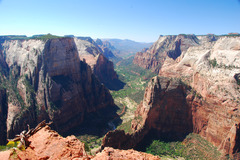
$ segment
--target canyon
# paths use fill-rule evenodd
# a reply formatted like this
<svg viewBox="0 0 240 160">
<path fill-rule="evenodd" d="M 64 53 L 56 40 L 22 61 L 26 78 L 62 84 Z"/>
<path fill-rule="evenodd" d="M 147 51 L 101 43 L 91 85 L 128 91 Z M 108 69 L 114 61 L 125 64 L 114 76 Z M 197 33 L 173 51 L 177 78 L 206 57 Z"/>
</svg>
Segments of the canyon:
<svg viewBox="0 0 240 160">
<path fill-rule="evenodd" d="M 192 133 L 197 133 L 217 147 L 220 152 L 224 155 L 237 156 L 239 151 L 239 131 L 240 119 L 239 115 L 240 91 L 239 83 L 240 55 L 240 40 L 239 36 L 223 36 L 207 35 L 203 36 L 185 35 L 181 35 L 175 36 L 160 36 L 158 40 L 147 50 L 137 53 L 133 62 L 137 65 L 157 73 L 159 75 L 151 79 L 145 91 L 143 100 L 139 105 L 135 113 L 135 118 L 131 121 L 132 134 L 121 131 L 112 131 L 107 134 L 103 141 L 103 147 L 110 146 L 116 148 L 128 149 L 133 147 L 136 148 L 145 141 L 147 137 L 152 137 L 173 141 L 182 141 L 187 134 Z M 115 137 L 121 137 L 116 140 Z"/>
<path fill-rule="evenodd" d="M 22 131 L 27 124 L 33 126 L 45 119 L 53 122 L 53 129 L 64 135 L 75 132 L 74 128 L 81 128 L 95 134 L 105 135 L 102 140 L 101 151 L 95 159 L 100 159 L 107 156 L 132 156 L 132 154 L 140 156 L 150 156 L 130 149 L 143 150 L 154 138 L 169 142 L 176 141 L 185 141 L 187 135 L 191 133 L 197 134 L 215 146 L 221 153 L 221 157 L 228 156 L 235 159 L 239 157 L 240 143 L 240 112 L 239 108 L 240 98 L 240 37 L 236 35 L 230 35 L 218 36 L 211 34 L 201 36 L 180 34 L 176 35 L 161 36 L 150 48 L 145 48 L 140 52 L 136 53 L 132 62 L 122 60 L 116 65 L 123 65 L 130 64 L 131 68 L 123 68 L 117 72 L 122 73 L 121 78 L 129 78 L 131 83 L 136 80 L 121 71 L 130 69 L 128 74 L 133 74 L 140 79 L 133 84 L 126 84 L 119 79 L 112 62 L 107 59 L 116 59 L 117 55 L 108 48 L 111 44 L 106 41 L 94 40 L 89 37 L 57 38 L 42 40 L 37 39 L 23 40 L 7 40 L 2 43 L 0 49 L 0 70 L 1 74 L 0 101 L 0 142 L 4 145 L 6 138 L 11 138 Z M 129 133 L 118 129 L 107 132 L 112 129 L 107 123 L 114 120 L 125 114 L 131 114 L 135 111 L 134 115 L 127 115 L 127 120 L 123 119 L 123 122 L 130 122 Z M 140 104 L 134 104 L 137 108 L 131 107 L 132 97 L 137 100 L 142 97 L 132 94 L 128 91 L 137 87 L 142 88 L 145 84 L 145 80 L 149 80 Z M 113 103 L 118 97 L 120 102 L 128 99 L 128 103 L 123 102 L 123 109 L 119 116 L 117 113 L 118 107 Z M 143 68 L 158 75 L 149 79 L 145 74 L 142 70 L 134 71 L 133 69 Z M 141 95 L 141 88 L 135 93 Z M 120 99 L 114 91 L 119 91 Z M 82 154 L 88 158 L 86 153 Z M 80 146 L 84 146 L 78 142 Z"/>
</svg>

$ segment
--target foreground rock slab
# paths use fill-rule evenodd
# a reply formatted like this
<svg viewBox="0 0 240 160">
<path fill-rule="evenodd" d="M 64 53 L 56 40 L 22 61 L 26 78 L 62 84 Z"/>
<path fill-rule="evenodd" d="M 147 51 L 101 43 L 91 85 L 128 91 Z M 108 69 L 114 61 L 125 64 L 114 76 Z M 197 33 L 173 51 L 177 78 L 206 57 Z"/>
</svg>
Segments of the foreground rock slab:
<svg viewBox="0 0 240 160">
<path fill-rule="evenodd" d="M 9 150 L 5 151 L 0 152 L 0 156 L 1 160 L 8 160 L 11 154 L 11 151 Z"/>
<path fill-rule="evenodd" d="M 85 151 L 84 147 L 84 143 L 80 142 L 75 136 L 69 136 L 65 138 L 61 137 L 58 133 L 52 130 L 51 131 L 49 126 L 46 126 L 28 139 L 31 143 L 29 147 L 24 151 L 19 151 L 17 152 L 18 158 L 23 160 L 32 159 L 47 159 L 51 160 L 56 159 L 71 159 L 75 158 L 80 157 L 87 159 L 89 159 L 87 154 Z"/>
<path fill-rule="evenodd" d="M 128 150 L 124 150 L 114 149 L 110 147 L 105 148 L 99 153 L 95 156 L 89 155 L 86 152 L 84 143 L 80 142 L 75 136 L 69 136 L 65 138 L 61 136 L 55 131 L 51 130 L 50 126 L 45 126 L 36 133 L 29 138 L 30 145 L 25 151 L 11 149 L 11 150 L 0 152 L 0 159 L 3 160 L 7 159 L 34 160 L 57 160 L 55 159 L 62 160 L 91 160 L 89 159 L 98 160 L 137 160 L 158 160 L 161 158 L 145 153 L 136 151 L 132 149 Z"/>
</svg>

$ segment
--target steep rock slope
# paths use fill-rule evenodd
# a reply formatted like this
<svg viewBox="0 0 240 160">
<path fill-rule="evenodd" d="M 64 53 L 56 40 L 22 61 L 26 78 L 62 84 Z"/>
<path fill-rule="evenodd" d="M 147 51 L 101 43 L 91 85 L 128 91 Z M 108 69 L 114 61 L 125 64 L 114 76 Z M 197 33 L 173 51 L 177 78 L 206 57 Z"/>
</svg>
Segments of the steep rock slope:
<svg viewBox="0 0 240 160">
<path fill-rule="evenodd" d="M 203 117 L 197 119 L 206 119 L 203 129 L 196 127 L 195 132 L 200 132 L 201 135 L 216 146 L 226 154 L 232 154 L 239 151 L 239 143 L 238 139 L 239 135 L 239 127 L 240 119 L 239 114 L 240 92 L 240 88 L 236 78 L 240 71 L 240 37 L 232 37 L 225 36 L 217 38 L 219 39 L 214 42 L 204 42 L 199 46 L 189 48 L 187 52 L 179 58 L 179 62 L 174 62 L 170 59 L 167 59 L 160 72 L 160 76 L 179 77 L 185 80 L 187 84 L 191 86 L 208 104 L 206 107 L 201 107 L 203 112 L 200 114 L 198 108 L 195 109 L 195 114 Z M 196 122 L 197 127 L 199 123 Z"/>
<path fill-rule="evenodd" d="M 102 42 L 101 39 L 97 39 L 96 42 L 96 43 L 102 50 L 103 51 L 103 55 L 110 60 L 116 63 L 117 62 L 121 60 L 123 59 L 114 54 L 111 50 L 112 49 L 110 48 L 115 49 L 110 43 L 111 42 L 106 41 Z"/>
<path fill-rule="evenodd" d="M 135 113 L 135 117 L 132 123 L 133 134 L 125 134 L 124 131 L 114 131 L 110 132 L 104 137 L 103 142 L 103 147 L 108 146 L 125 149 L 134 147 L 138 148 L 139 144 L 144 138 L 144 137 L 151 136 L 151 138 L 161 138 L 173 140 L 181 140 L 189 133 L 193 132 L 193 126 L 191 109 L 191 105 L 189 105 L 187 98 L 188 93 L 191 94 L 190 88 L 186 87 L 180 79 L 174 79 L 163 77 L 154 77 L 149 83 L 145 91 L 144 98 L 140 105 L 138 107 Z"/>
<path fill-rule="evenodd" d="M 143 101 L 138 107 L 135 118 L 132 122 L 132 128 L 135 132 L 131 135 L 122 133 L 121 134 L 117 131 L 108 133 L 104 139 L 103 146 L 109 146 L 113 145 L 127 148 L 134 146 L 150 134 L 154 133 L 160 137 L 166 135 L 172 139 L 175 137 L 184 137 L 187 133 L 192 132 L 199 134 L 217 147 L 225 155 L 229 154 L 233 155 L 238 153 L 240 148 L 239 140 L 240 110 L 239 106 L 240 100 L 239 71 L 240 73 L 240 38 L 224 36 L 216 38 L 208 35 L 209 36 L 201 36 L 197 37 L 199 42 L 198 45 L 191 46 L 175 59 L 167 55 L 159 73 L 160 77 L 154 77 L 146 89 Z M 117 135 L 122 140 L 118 142 L 113 139 Z"/>
<path fill-rule="evenodd" d="M 104 85 L 108 88 L 112 90 L 117 90 L 121 88 L 123 88 L 124 84 L 119 80 L 117 75 L 115 71 L 114 72 L 114 67 L 113 63 L 106 58 L 103 54 L 103 51 L 98 46 L 92 39 L 80 38 L 76 38 L 74 39 L 77 47 L 80 58 L 88 64 L 90 65 L 93 71 L 93 72 Z"/>
<path fill-rule="evenodd" d="M 16 134 L 20 132 L 26 124 L 30 124 L 32 126 L 44 119 L 53 121 L 54 127 L 59 132 L 64 133 L 82 124 L 84 120 L 90 113 L 94 113 L 104 109 L 109 110 L 107 113 L 105 118 L 99 119 L 99 123 L 104 123 L 108 119 L 117 116 L 114 114 L 115 109 L 113 100 L 109 92 L 104 85 L 99 82 L 97 78 L 93 75 L 90 67 L 84 62 L 80 60 L 79 54 L 74 39 L 68 38 L 61 38 L 57 39 L 51 39 L 46 41 L 40 40 L 20 40 L 6 41 L 2 45 L 2 49 L 5 56 L 4 60 L 0 60 L 6 62 L 9 69 L 9 73 L 5 80 L 8 97 L 7 131 L 7 137 L 11 138 Z"/>
<path fill-rule="evenodd" d="M 146 69 L 150 69 L 154 72 L 158 73 L 162 66 L 166 58 L 166 57 L 170 57 L 174 59 L 174 60 L 182 54 L 182 52 L 185 52 L 189 47 L 198 45 L 199 41 L 195 35 L 181 35 L 175 36 L 169 35 L 171 36 L 160 36 L 158 40 L 147 50 L 143 50 L 142 52 L 138 52 L 135 56 L 133 63 L 140 66 L 141 67 Z"/>
</svg>

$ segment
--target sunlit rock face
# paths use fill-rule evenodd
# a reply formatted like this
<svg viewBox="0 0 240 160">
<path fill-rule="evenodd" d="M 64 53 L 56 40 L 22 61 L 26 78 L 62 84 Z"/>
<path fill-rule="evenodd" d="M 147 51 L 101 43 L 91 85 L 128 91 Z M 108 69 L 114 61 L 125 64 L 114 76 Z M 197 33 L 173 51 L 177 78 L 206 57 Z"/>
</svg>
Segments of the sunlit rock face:
<svg viewBox="0 0 240 160">
<path fill-rule="evenodd" d="M 100 81 L 102 83 L 109 89 L 112 90 L 116 90 L 120 89 L 124 87 L 124 83 L 119 80 L 118 76 L 114 70 L 114 66 L 112 62 L 108 59 L 104 52 L 108 48 L 104 47 L 102 49 L 90 38 L 75 38 L 74 40 L 76 44 L 80 59 L 85 62 L 91 66 L 92 71 Z"/>
<path fill-rule="evenodd" d="M 180 35 L 176 36 L 174 35 L 171 35 L 167 36 L 160 36 L 158 40 L 148 49 L 141 52 L 138 52 L 135 56 L 133 63 L 143 68 L 152 70 L 154 72 L 159 72 L 166 58 L 169 57 L 175 60 L 178 57 L 190 47 L 195 46 L 199 44 L 199 39 L 194 35 Z"/>
<path fill-rule="evenodd" d="M 135 118 L 132 122 L 132 126 L 133 134 L 121 134 L 121 139 L 126 141 L 115 142 L 110 138 L 115 136 L 119 132 L 107 134 L 102 145 L 108 146 L 118 143 L 119 146 L 133 147 L 140 142 L 151 133 L 155 133 L 159 137 L 167 135 L 174 140 L 174 137 L 182 137 L 191 132 L 197 133 L 217 147 L 224 155 L 228 154 L 233 155 L 239 151 L 239 138 L 240 110 L 239 106 L 240 100 L 240 88 L 239 84 L 240 62 L 240 37 L 236 36 L 217 36 L 212 35 L 200 36 L 184 36 L 189 40 L 182 39 L 180 43 L 186 45 L 180 47 L 181 52 L 174 53 L 182 53 L 176 57 L 169 54 L 169 48 L 175 51 L 170 44 L 174 44 L 176 49 L 180 41 L 175 41 L 184 35 L 178 36 L 168 36 L 160 37 L 158 41 L 147 51 L 136 55 L 135 60 L 139 59 L 140 54 L 148 56 L 148 58 L 142 58 L 144 65 L 152 64 L 144 67 L 159 73 L 159 76 L 153 78 L 149 83 L 144 95 L 143 100 L 136 110 Z M 165 55 L 159 60 L 155 59 L 158 54 Z M 151 65 L 155 63 L 147 63 L 154 59 L 158 65 Z M 164 48 L 165 45 L 169 47 Z"/>
</svg>

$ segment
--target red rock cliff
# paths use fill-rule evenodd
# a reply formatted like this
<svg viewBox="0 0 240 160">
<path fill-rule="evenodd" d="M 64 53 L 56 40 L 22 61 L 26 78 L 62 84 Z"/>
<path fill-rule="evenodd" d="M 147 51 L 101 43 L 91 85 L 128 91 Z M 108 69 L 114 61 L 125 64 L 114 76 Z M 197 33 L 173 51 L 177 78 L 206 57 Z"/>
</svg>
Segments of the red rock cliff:
<svg viewBox="0 0 240 160">
<path fill-rule="evenodd" d="M 240 65 L 239 51 L 240 41 L 239 37 L 230 37 L 224 36 L 214 40 L 209 36 L 199 36 L 199 45 L 188 47 L 188 49 L 184 52 L 175 60 L 167 56 L 163 64 L 159 73 L 161 77 L 154 77 L 146 89 L 143 101 L 138 107 L 132 126 L 134 133 L 130 135 L 121 134 L 119 142 L 114 141 L 113 136 L 118 135 L 117 131 L 107 134 L 103 142 L 103 146 L 112 146 L 110 145 L 133 147 L 138 143 L 153 130 L 158 136 L 165 135 L 170 135 L 174 137 L 180 137 L 185 135 L 190 132 L 197 133 L 217 147 L 224 155 L 228 154 L 232 155 L 239 152 L 239 137 L 240 111 L 239 104 L 240 90 L 238 77 Z M 128 140 L 123 143 L 124 138 Z"/>
<path fill-rule="evenodd" d="M 117 75 L 115 71 L 114 70 L 114 66 L 112 62 L 105 56 L 103 50 L 91 39 L 85 40 L 86 38 L 76 38 L 74 39 L 78 50 L 79 56 L 81 59 L 91 66 L 93 72 L 98 78 L 108 89 L 115 90 L 122 88 L 123 88 L 124 84 L 124 83 L 119 80 Z"/>
<path fill-rule="evenodd" d="M 167 56 L 175 60 L 178 57 L 184 52 L 191 46 L 195 46 L 198 45 L 198 40 L 196 36 L 194 35 L 179 35 L 177 36 L 160 36 L 158 40 L 147 50 L 143 50 L 143 52 L 138 52 L 135 56 L 133 62 L 135 64 L 143 68 L 152 70 L 154 72 L 158 73 L 162 66 Z"/>
</svg>

